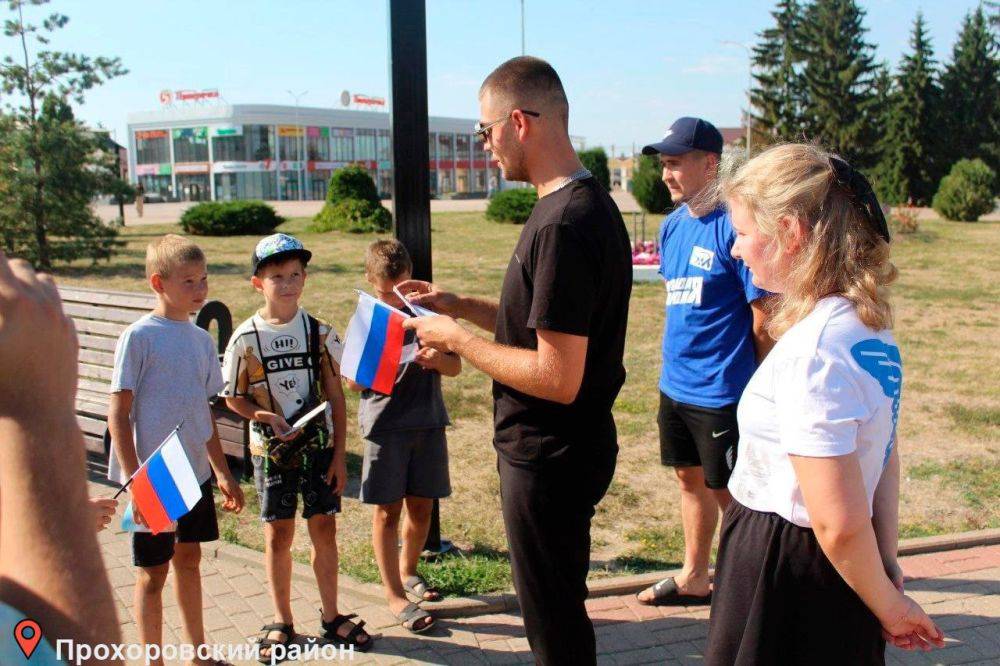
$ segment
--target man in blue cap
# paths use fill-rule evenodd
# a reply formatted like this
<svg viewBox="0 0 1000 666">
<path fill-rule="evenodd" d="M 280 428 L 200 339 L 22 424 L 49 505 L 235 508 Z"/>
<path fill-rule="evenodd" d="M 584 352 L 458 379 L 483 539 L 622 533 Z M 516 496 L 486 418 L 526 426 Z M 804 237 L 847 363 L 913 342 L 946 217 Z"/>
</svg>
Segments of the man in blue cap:
<svg viewBox="0 0 1000 666">
<path fill-rule="evenodd" d="M 708 604 L 712 595 L 709 568 L 710 551 L 720 508 L 724 510 L 732 498 L 726 488 L 736 458 L 738 438 L 736 408 L 741 394 L 759 362 L 774 343 L 764 330 L 765 312 L 762 301 L 768 294 L 752 284 L 749 269 L 730 254 L 735 238 L 728 212 L 716 196 L 716 183 L 723 144 L 721 133 L 710 123 L 700 118 L 680 117 L 660 141 L 643 147 L 643 155 L 659 154 L 664 180 L 677 207 L 663 222 L 659 231 L 660 271 L 667 288 L 666 317 L 662 347 L 663 364 L 660 382 L 659 424 L 661 463 L 675 468 L 680 487 L 682 521 L 685 539 L 684 565 L 680 574 L 666 579 L 638 594 L 639 601 L 651 605 Z"/>
</svg>

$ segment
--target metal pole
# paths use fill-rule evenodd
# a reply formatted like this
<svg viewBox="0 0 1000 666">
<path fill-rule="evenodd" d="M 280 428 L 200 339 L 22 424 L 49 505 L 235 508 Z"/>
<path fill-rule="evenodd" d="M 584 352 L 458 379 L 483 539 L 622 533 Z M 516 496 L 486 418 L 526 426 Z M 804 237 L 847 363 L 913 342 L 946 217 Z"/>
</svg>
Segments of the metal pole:
<svg viewBox="0 0 1000 666">
<path fill-rule="evenodd" d="M 526 55 L 525 40 L 525 13 L 524 0 L 521 0 L 521 54 L 522 56 Z"/>
<path fill-rule="evenodd" d="M 429 175 L 429 126 L 427 96 L 426 8 L 424 0 L 388 0 L 390 91 L 391 104 L 390 123 L 392 142 L 394 235 L 407 247 L 413 262 L 413 278 L 431 281 L 432 277 Z M 435 499 L 429 534 L 424 549 L 424 556 L 435 556 L 453 549 L 452 543 L 440 537 L 439 505 Z"/>
<path fill-rule="evenodd" d="M 299 99 L 309 92 L 305 90 L 297 95 L 290 90 L 286 91 L 292 96 L 295 101 L 295 108 L 296 138 L 297 150 L 296 161 L 300 163 L 297 175 L 298 187 L 298 199 L 303 201 L 303 190 L 304 186 L 302 165 L 304 165 L 303 144 L 304 131 L 299 119 Z M 280 172 L 280 162 L 278 166 Z"/>
</svg>

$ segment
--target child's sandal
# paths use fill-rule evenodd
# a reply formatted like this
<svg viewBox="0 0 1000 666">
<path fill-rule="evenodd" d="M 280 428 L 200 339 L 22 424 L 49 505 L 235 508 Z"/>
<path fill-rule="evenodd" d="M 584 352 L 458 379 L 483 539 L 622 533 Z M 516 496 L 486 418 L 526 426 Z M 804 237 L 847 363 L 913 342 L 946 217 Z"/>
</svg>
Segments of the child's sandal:
<svg viewBox="0 0 1000 666">
<path fill-rule="evenodd" d="M 323 638 L 347 647 L 351 647 L 360 652 L 365 652 L 369 650 L 374 642 L 373 637 L 363 628 L 366 623 L 362 620 L 355 623 L 351 621 L 358 616 L 356 614 L 338 615 L 332 620 L 328 622 L 323 621 L 321 612 L 321 625 Z M 354 625 L 347 634 L 343 636 L 336 631 L 347 622 Z M 364 639 L 359 642 L 359 638 Z"/>
<path fill-rule="evenodd" d="M 256 641 L 258 648 L 258 661 L 263 664 L 280 663 L 272 661 L 273 650 L 275 646 L 281 645 L 287 648 L 296 637 L 292 624 L 275 623 L 263 625 Z M 285 640 L 277 640 L 268 637 L 272 632 L 285 635 Z M 264 656 L 263 651 L 267 649 L 267 656 Z"/>
</svg>

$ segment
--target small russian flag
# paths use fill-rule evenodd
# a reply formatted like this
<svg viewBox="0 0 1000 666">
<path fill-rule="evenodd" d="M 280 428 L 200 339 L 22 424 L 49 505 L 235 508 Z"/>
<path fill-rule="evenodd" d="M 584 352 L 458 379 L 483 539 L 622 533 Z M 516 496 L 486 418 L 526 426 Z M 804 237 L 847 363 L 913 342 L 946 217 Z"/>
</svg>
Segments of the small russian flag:
<svg viewBox="0 0 1000 666">
<path fill-rule="evenodd" d="M 202 497 L 201 489 L 176 429 L 143 464 L 131 479 L 132 493 L 137 508 L 145 520 L 150 532 L 155 535 L 169 530 L 173 522 L 190 511 Z M 133 508 L 130 502 L 123 519 L 123 529 L 134 532 L 138 529 L 133 520 Z"/>
<path fill-rule="evenodd" d="M 359 291 L 358 306 L 348 325 L 341 363 L 341 370 L 344 376 L 363 386 L 387 395 L 391 394 L 402 355 L 404 332 L 401 322 L 410 316 L 363 292 Z"/>
</svg>

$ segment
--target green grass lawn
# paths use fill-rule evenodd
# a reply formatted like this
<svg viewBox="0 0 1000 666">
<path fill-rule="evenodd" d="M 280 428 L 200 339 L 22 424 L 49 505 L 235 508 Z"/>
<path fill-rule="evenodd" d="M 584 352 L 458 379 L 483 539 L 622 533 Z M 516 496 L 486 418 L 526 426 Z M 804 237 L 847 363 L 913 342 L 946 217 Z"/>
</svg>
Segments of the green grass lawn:
<svg viewBox="0 0 1000 666">
<path fill-rule="evenodd" d="M 896 333 L 902 352 L 906 378 L 899 431 L 904 470 L 900 526 L 905 537 L 1000 525 L 1000 481 L 996 473 L 1000 443 L 1000 284 L 1000 223 L 923 222 L 919 233 L 897 236 L 893 255 L 902 275 L 896 289 Z M 656 424 L 657 394 L 664 292 L 659 283 L 636 284 L 632 297 L 626 353 L 627 380 L 615 406 L 621 449 L 616 477 L 593 522 L 593 576 L 674 566 L 682 556 L 677 489 L 671 472 L 659 466 Z M 427 572 L 450 592 L 482 592 L 508 587 L 509 579 L 491 439 L 491 399 L 488 378 L 467 365 L 459 378 L 444 380 L 446 402 L 455 426 L 448 431 L 454 495 L 442 503 L 442 534 L 467 549 L 467 554 L 433 565 Z M 454 291 L 495 298 L 520 228 L 486 222 L 480 213 L 450 213 L 433 215 L 434 281 Z M 356 302 L 353 288 L 367 288 L 362 272 L 364 249 L 376 236 L 305 232 L 306 220 L 295 219 L 280 228 L 299 237 L 314 254 L 302 305 L 343 332 Z M 229 305 L 237 324 L 261 305 L 247 278 L 248 259 L 257 237 L 198 238 L 210 261 L 210 296 Z M 60 282 L 131 291 L 146 290 L 143 274 L 144 247 L 152 237 L 178 230 L 176 225 L 125 228 L 123 251 L 108 263 L 80 263 L 57 270 Z M 370 509 L 347 497 L 338 532 L 344 571 L 366 580 L 377 580 L 370 543 Z M 253 505 L 241 517 L 226 516 L 222 522 L 224 538 L 260 549 L 263 537 Z M 349 466 L 352 478 L 347 495 L 356 498 L 361 448 L 355 418 L 357 401 L 349 394 Z M 295 543 L 296 558 L 308 559 L 308 540 L 303 528 Z"/>
</svg>

